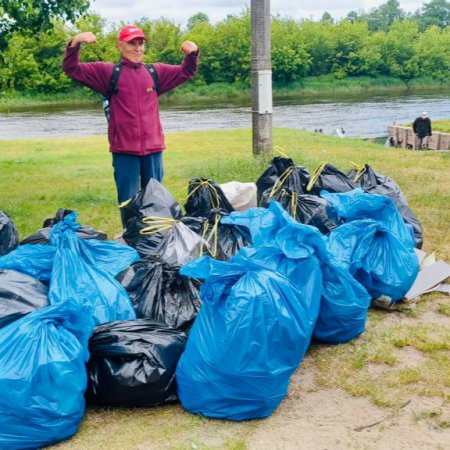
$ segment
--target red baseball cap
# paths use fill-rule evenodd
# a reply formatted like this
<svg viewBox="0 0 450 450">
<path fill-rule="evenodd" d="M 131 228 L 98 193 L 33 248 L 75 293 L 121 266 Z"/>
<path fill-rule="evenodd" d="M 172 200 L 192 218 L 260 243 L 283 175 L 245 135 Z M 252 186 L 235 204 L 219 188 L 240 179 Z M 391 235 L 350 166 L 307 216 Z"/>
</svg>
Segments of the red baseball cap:
<svg viewBox="0 0 450 450">
<path fill-rule="evenodd" d="M 121 29 L 118 35 L 118 41 L 125 41 L 127 42 L 132 40 L 136 38 L 143 38 L 144 40 L 148 40 L 147 39 L 142 29 L 139 28 L 133 25 L 127 25 Z"/>
</svg>

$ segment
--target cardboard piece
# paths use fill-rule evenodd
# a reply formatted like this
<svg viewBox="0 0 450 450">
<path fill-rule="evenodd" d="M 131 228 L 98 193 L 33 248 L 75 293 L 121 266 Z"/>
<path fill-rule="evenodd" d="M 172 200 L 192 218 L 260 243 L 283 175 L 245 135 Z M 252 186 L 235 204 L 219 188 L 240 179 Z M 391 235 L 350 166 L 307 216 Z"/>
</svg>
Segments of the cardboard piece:
<svg viewBox="0 0 450 450">
<path fill-rule="evenodd" d="M 433 264 L 422 269 L 419 273 L 412 287 L 404 297 L 409 300 L 416 298 L 429 291 L 435 288 L 448 278 L 450 277 L 450 265 L 443 261 L 439 260 Z"/>
<path fill-rule="evenodd" d="M 445 293 L 449 295 L 450 295 L 450 284 L 440 284 L 434 288 L 427 291 L 426 293 L 433 292 L 438 292 Z"/>
</svg>

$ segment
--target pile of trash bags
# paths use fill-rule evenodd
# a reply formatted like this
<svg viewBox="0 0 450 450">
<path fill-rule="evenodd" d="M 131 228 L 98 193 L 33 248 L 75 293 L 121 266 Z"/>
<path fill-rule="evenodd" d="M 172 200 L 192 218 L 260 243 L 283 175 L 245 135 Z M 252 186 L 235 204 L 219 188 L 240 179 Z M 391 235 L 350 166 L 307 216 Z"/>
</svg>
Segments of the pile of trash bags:
<svg viewBox="0 0 450 450">
<path fill-rule="evenodd" d="M 47 242 L 19 245 L 0 258 L 0 385 L 6 393 L 0 401 L 0 448 L 37 448 L 68 438 L 76 432 L 84 414 L 85 396 L 90 403 L 131 406 L 154 406 L 177 401 L 175 370 L 186 343 L 187 335 L 201 306 L 199 291 L 200 281 L 180 275 L 179 268 L 162 261 L 158 255 L 142 259 L 133 247 L 116 242 L 86 237 L 82 230 L 91 229 L 78 224 L 76 212 L 69 212 L 51 224 Z M 15 229 L 10 218 L 9 230 Z M 11 243 L 11 233 L 4 240 Z M 13 233 L 17 246 L 19 238 Z M 105 234 L 94 231 L 98 237 Z"/>
<path fill-rule="evenodd" d="M 261 419 L 273 413 L 287 393 L 290 378 L 301 362 L 312 341 L 338 345 L 356 338 L 364 332 L 371 300 L 383 297 L 394 303 L 402 299 L 414 281 L 419 268 L 414 248 L 423 243 L 422 229 L 397 185 L 365 164 L 346 175 L 330 164 L 323 164 L 312 174 L 289 158 L 276 157 L 257 181 L 242 188 L 235 181 L 230 191 L 239 195 L 228 199 L 220 185 L 209 179 L 190 180 L 184 210 L 166 188 L 154 180 L 119 208 L 125 225 L 122 243 L 108 240 L 105 234 L 79 223 L 77 213 L 62 208 L 37 231 L 21 241 L 12 218 L 0 211 L 0 386 L 5 394 L 0 400 L 0 448 L 37 448 L 68 438 L 77 431 L 84 413 L 85 402 L 127 406 L 155 406 L 179 401 L 187 411 L 208 417 L 235 420 Z"/>
<path fill-rule="evenodd" d="M 423 244 L 423 232 L 420 222 L 414 215 L 408 205 L 406 198 L 396 183 L 388 177 L 377 173 L 369 164 L 357 165 L 347 175 L 333 165 L 326 163 L 320 164 L 311 176 L 305 167 L 295 165 L 292 159 L 284 157 L 275 157 L 268 168 L 262 174 L 256 182 L 258 193 L 258 206 L 267 207 L 268 201 L 276 200 L 299 222 L 312 225 L 320 229 L 323 233 L 328 234 L 333 228 L 338 226 L 335 210 L 321 194 L 322 190 L 331 193 L 345 193 L 361 187 L 366 193 L 383 195 L 390 198 L 398 209 L 404 221 L 414 235 L 415 246 L 420 249 Z M 306 194 L 310 197 L 302 197 Z"/>
</svg>

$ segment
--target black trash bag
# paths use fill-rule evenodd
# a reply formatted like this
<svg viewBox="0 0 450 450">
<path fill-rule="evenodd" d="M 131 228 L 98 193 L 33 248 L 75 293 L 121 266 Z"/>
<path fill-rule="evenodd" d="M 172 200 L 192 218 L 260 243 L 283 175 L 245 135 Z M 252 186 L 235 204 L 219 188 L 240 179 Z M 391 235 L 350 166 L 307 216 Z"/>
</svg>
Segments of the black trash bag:
<svg viewBox="0 0 450 450">
<path fill-rule="evenodd" d="M 199 257 L 207 246 L 206 242 L 198 235 L 181 222 L 172 218 L 145 217 L 143 218 L 129 218 L 127 221 L 127 226 L 123 234 L 123 238 L 128 245 L 136 249 L 141 257 L 156 256 L 161 258 L 164 262 L 174 265 L 183 265 L 195 258 Z"/>
<path fill-rule="evenodd" d="M 275 195 L 274 200 L 280 203 L 285 210 L 298 222 L 318 228 L 321 233 L 328 234 L 334 228 L 340 224 L 339 218 L 336 210 L 327 200 L 315 195 L 300 195 L 288 189 L 284 189 Z"/>
<path fill-rule="evenodd" d="M 268 207 L 269 202 L 274 199 L 277 194 L 284 189 L 288 189 L 300 195 L 306 193 L 306 188 L 309 181 L 309 173 L 306 168 L 299 166 L 291 166 L 287 171 L 278 178 L 273 186 L 265 190 L 261 196 L 258 205 L 262 207 Z"/>
<path fill-rule="evenodd" d="M 9 215 L 1 211 L 0 212 L 0 256 L 5 255 L 15 249 L 19 244 L 19 237 L 17 228 L 13 221 L 9 216 Z"/>
<path fill-rule="evenodd" d="M 267 189 L 271 189 L 281 175 L 289 168 L 295 166 L 294 162 L 291 158 L 279 157 L 274 157 L 271 162 L 269 166 L 256 181 L 257 189 L 257 199 L 258 205 L 260 204 L 261 196 Z"/>
<path fill-rule="evenodd" d="M 155 406 L 177 401 L 175 378 L 175 370 L 179 359 L 184 350 L 186 342 L 186 336 L 183 332 L 151 320 L 139 319 L 132 321 L 117 321 L 104 324 L 95 328 L 94 332 L 89 342 L 90 359 L 88 363 L 88 383 L 87 398 L 89 402 L 112 405 L 131 406 Z"/>
<path fill-rule="evenodd" d="M 238 253 L 241 248 L 251 245 L 251 238 L 247 229 L 236 225 L 223 224 L 220 219 L 229 214 L 221 210 L 213 210 L 210 218 L 200 218 L 185 216 L 181 219 L 184 224 L 201 236 L 205 241 L 208 247 L 204 247 L 204 254 L 208 253 L 212 257 L 218 260 L 226 261 Z"/>
<path fill-rule="evenodd" d="M 194 179 L 189 182 L 188 189 L 188 195 L 185 207 L 186 215 L 196 217 L 204 217 L 209 218 L 212 210 L 222 209 L 228 213 L 234 211 L 234 209 L 226 197 L 221 188 L 215 181 L 208 179 L 200 178 L 202 179 Z"/>
<path fill-rule="evenodd" d="M 317 168 L 317 169 L 311 177 L 310 183 L 307 188 L 308 193 L 319 195 L 321 190 L 326 190 L 331 193 L 341 193 L 350 191 L 356 188 L 357 186 L 349 177 L 334 166 L 330 164 L 323 164 Z"/>
<path fill-rule="evenodd" d="M 48 287 L 36 279 L 28 275 L 12 270 L 0 270 L 0 329 L 31 312 L 49 305 L 48 298 Z"/>
<path fill-rule="evenodd" d="M 421 249 L 423 245 L 423 230 L 420 222 L 415 216 L 409 207 L 406 198 L 397 183 L 388 177 L 375 172 L 370 165 L 366 164 L 359 169 L 353 169 L 348 173 L 348 177 L 358 184 L 365 192 L 383 195 L 391 198 L 397 207 L 404 221 L 412 227 L 414 232 L 415 244 L 417 248 Z"/>
<path fill-rule="evenodd" d="M 128 227 L 127 221 L 139 219 L 146 217 L 159 217 L 177 219 L 181 218 L 182 214 L 181 207 L 169 191 L 157 180 L 152 178 L 143 190 L 139 191 L 135 196 L 120 205 L 123 224 Z"/>
<path fill-rule="evenodd" d="M 43 223 L 43 227 L 25 238 L 20 243 L 20 245 L 31 244 L 36 244 L 47 245 L 49 242 L 49 238 L 53 225 L 63 220 L 68 215 L 74 211 L 61 208 L 59 208 L 53 218 L 46 218 Z M 90 227 L 85 226 L 81 226 L 81 228 L 76 231 L 77 236 L 82 239 L 95 239 L 105 241 L 108 239 L 106 234 L 100 231 L 97 231 Z"/>
<path fill-rule="evenodd" d="M 154 320 L 185 332 L 189 331 L 202 304 L 199 293 L 200 281 L 180 275 L 178 266 L 169 265 L 156 258 L 150 257 L 133 264 L 127 269 L 115 277 L 127 291 L 132 301 L 138 318 L 142 318 Z"/>
</svg>

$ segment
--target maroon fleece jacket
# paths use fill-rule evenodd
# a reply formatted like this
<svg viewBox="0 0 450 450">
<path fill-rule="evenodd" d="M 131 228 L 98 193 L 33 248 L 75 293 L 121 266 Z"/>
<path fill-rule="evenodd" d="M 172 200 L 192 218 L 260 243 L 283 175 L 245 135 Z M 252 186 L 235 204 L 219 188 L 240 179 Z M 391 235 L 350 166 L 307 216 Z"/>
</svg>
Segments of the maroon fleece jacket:
<svg viewBox="0 0 450 450">
<path fill-rule="evenodd" d="M 163 133 L 159 115 L 159 109 L 158 96 L 155 90 L 153 79 L 142 63 L 134 63 L 125 58 L 121 58 L 122 68 L 118 83 L 118 93 L 111 97 L 110 108 L 111 116 L 108 128 L 108 136 L 111 153 L 124 153 L 143 156 L 164 150 L 165 146 Z M 80 63 L 79 58 L 80 45 L 73 47 L 67 47 L 64 55 L 63 70 L 68 76 L 104 96 L 107 95 L 114 64 L 105 62 Z M 181 65 L 171 65 L 159 63 L 153 64 L 160 80 L 160 95 L 172 89 L 193 77 L 197 70 L 198 62 L 198 52 L 185 56 Z"/>
</svg>

